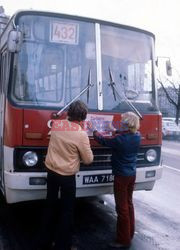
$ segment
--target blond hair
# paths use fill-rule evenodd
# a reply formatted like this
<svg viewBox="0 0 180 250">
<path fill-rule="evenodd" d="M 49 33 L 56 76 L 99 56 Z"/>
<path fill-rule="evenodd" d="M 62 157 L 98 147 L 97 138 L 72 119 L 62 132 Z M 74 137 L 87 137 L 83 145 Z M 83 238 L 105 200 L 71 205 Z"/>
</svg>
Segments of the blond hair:
<svg viewBox="0 0 180 250">
<path fill-rule="evenodd" d="M 127 112 L 122 114 L 122 118 L 121 122 L 125 123 L 130 131 L 133 133 L 137 132 L 137 130 L 138 130 L 140 126 L 140 122 L 139 118 L 135 113 L 131 112 Z"/>
</svg>

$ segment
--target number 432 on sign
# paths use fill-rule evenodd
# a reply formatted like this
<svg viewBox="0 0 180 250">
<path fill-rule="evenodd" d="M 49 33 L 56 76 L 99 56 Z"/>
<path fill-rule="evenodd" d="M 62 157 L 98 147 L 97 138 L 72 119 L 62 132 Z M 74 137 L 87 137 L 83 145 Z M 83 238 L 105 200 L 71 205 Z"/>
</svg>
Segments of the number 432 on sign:
<svg viewBox="0 0 180 250">
<path fill-rule="evenodd" d="M 52 26 L 51 33 L 51 42 L 65 43 L 68 44 L 78 44 L 79 30 L 78 24 L 73 23 L 57 22 L 53 22 L 51 28 Z"/>
</svg>

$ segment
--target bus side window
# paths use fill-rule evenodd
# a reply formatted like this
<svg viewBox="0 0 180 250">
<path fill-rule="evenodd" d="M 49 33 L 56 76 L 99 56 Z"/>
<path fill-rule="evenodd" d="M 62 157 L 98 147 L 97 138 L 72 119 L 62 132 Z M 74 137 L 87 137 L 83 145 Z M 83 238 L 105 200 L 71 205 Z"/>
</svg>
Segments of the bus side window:
<svg viewBox="0 0 180 250">
<path fill-rule="evenodd" d="M 2 82 L 1 78 L 2 72 L 2 56 L 0 53 L 0 100 L 1 100 L 2 86 Z"/>
<path fill-rule="evenodd" d="M 8 79 L 9 73 L 9 65 L 10 67 L 9 63 L 10 61 L 8 56 L 9 56 L 8 52 L 6 50 L 5 52 L 1 54 L 1 58 L 0 67 L 1 67 L 0 74 L 0 82 L 1 88 L 0 86 L 1 92 L 1 93 L 5 93 L 3 94 L 7 95 L 8 86 L 8 82 L 9 78 Z"/>
<path fill-rule="evenodd" d="M 7 69 L 6 67 L 7 63 L 6 62 L 6 57 L 7 59 L 6 53 L 2 53 L 4 54 L 1 54 L 1 92 L 2 94 L 5 93 L 6 78 L 6 73 L 7 75 L 6 71 Z"/>
</svg>

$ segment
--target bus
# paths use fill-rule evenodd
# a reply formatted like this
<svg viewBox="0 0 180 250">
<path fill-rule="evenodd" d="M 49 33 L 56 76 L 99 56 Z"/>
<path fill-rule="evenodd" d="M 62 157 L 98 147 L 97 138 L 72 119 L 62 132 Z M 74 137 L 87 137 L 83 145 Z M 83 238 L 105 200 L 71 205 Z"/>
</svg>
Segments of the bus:
<svg viewBox="0 0 180 250">
<path fill-rule="evenodd" d="M 157 85 L 155 79 L 155 54 L 154 50 L 155 38 L 151 32 L 133 27 L 96 19 L 57 13 L 27 10 L 16 12 L 9 20 L 0 37 L 0 186 L 8 204 L 31 200 L 44 199 L 46 195 L 46 179 L 47 175 L 44 162 L 47 150 L 52 122 L 58 117 L 62 119 L 66 118 L 66 109 L 72 101 L 79 99 L 87 104 L 89 111 L 87 121 L 96 121 L 101 132 L 105 132 L 106 136 L 111 136 L 111 132 L 106 129 L 104 125 L 108 122 L 117 125 L 123 112 L 132 111 L 141 117 L 140 131 L 142 139 L 137 161 L 137 172 L 135 190 L 152 190 L 155 181 L 161 178 L 162 173 L 161 158 L 162 128 L 161 114 L 158 107 L 157 96 Z M 111 149 L 100 145 L 94 141 L 92 134 L 88 133 L 95 160 L 88 166 L 81 164 L 80 169 L 76 176 L 77 188 L 77 197 L 97 196 L 103 194 L 111 194 L 113 190 L 113 177 L 111 171 Z"/>
</svg>

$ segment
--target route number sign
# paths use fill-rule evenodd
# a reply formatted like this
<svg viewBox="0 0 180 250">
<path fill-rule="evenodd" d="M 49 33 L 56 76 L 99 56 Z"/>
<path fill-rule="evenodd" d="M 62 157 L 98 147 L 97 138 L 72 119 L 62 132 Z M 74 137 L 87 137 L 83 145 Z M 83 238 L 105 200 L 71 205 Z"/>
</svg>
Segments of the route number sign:
<svg viewBox="0 0 180 250">
<path fill-rule="evenodd" d="M 74 23 L 69 23 L 54 21 L 51 26 L 51 42 L 63 43 L 68 44 L 74 44 L 74 45 L 78 44 L 79 32 L 79 28 L 78 24 Z"/>
</svg>

